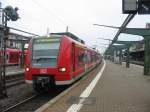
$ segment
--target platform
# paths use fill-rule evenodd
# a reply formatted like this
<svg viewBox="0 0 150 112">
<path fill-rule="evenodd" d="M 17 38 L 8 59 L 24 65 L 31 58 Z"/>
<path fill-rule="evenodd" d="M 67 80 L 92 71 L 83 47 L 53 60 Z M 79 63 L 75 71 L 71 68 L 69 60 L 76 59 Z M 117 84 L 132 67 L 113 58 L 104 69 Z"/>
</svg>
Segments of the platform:
<svg viewBox="0 0 150 112">
<path fill-rule="evenodd" d="M 89 86 L 89 84 L 93 81 L 95 76 L 98 76 L 95 74 L 91 74 L 77 86 L 71 90 L 68 94 L 65 95 L 56 102 L 48 107 L 48 108 L 43 109 L 44 111 L 42 112 L 150 112 L 150 76 L 144 76 L 143 73 L 143 67 L 138 65 L 131 64 L 131 68 L 126 68 L 124 63 L 123 65 L 113 64 L 112 62 L 106 61 L 106 66 L 102 75 L 94 87 L 94 88 L 89 95 L 86 95 L 89 97 L 83 98 L 85 97 L 81 97 L 84 92 Z"/>
<path fill-rule="evenodd" d="M 24 69 L 19 67 L 20 66 L 9 66 L 7 67 L 6 68 L 6 76 L 13 75 L 20 74 L 24 73 Z"/>
</svg>

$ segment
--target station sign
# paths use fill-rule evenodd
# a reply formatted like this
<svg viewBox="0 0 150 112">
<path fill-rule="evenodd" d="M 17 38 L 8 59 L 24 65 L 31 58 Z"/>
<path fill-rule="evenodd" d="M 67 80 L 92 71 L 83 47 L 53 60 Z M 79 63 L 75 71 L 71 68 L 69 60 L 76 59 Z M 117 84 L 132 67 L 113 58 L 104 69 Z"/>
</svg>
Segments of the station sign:
<svg viewBox="0 0 150 112">
<path fill-rule="evenodd" d="M 138 3 L 138 14 L 150 14 L 150 0 L 139 0 Z"/>
<path fill-rule="evenodd" d="M 150 0 L 122 0 L 122 8 L 123 14 L 133 14 L 137 13 L 140 14 L 150 14 Z"/>
<path fill-rule="evenodd" d="M 124 14 L 129 14 L 138 12 L 137 11 L 137 0 L 122 0 L 122 9 Z"/>
</svg>

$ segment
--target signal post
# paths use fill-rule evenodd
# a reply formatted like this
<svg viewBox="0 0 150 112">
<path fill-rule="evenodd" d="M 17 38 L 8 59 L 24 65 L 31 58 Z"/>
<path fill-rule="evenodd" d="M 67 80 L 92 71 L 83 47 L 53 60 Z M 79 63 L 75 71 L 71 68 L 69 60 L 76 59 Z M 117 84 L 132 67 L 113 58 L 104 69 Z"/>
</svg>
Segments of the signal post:
<svg viewBox="0 0 150 112">
<path fill-rule="evenodd" d="M 0 39 L 1 37 L 1 46 L 0 44 L 1 49 L 0 58 L 2 62 L 0 64 L 0 98 L 3 98 L 7 96 L 6 85 L 5 76 L 6 78 L 6 67 L 5 69 L 6 65 L 6 41 L 8 38 L 9 28 L 7 26 L 7 22 L 11 20 L 12 21 L 16 21 L 19 17 L 17 12 L 18 8 L 14 8 L 11 6 L 7 6 L 7 7 L 3 9 L 3 8 L 0 9 L 2 13 L 2 22 L 1 33 L 0 37 L 1 35 Z"/>
</svg>

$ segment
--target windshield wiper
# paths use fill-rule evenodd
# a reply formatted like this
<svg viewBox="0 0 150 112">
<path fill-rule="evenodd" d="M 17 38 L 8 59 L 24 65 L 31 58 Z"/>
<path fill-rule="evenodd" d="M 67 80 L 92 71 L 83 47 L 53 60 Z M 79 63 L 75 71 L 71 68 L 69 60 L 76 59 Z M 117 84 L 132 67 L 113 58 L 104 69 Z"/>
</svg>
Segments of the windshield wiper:
<svg viewBox="0 0 150 112">
<path fill-rule="evenodd" d="M 32 59 L 34 60 L 38 61 L 37 62 L 42 59 L 52 59 L 57 57 L 55 56 L 43 56 L 39 57 L 36 57 Z"/>
</svg>

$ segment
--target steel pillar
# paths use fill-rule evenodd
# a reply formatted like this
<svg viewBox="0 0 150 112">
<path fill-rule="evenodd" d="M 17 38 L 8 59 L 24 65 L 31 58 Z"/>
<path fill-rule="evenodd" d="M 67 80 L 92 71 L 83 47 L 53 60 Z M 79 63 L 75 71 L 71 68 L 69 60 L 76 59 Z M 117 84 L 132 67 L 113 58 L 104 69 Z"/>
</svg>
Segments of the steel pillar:
<svg viewBox="0 0 150 112">
<path fill-rule="evenodd" d="M 120 49 L 119 52 L 119 64 L 123 65 L 122 64 L 122 49 Z"/>
<path fill-rule="evenodd" d="M 0 72 L 0 98 L 3 98 L 7 96 L 7 92 L 5 84 L 6 84 L 5 80 L 6 74 L 6 69 L 5 68 L 6 62 L 5 58 L 6 60 L 6 39 L 5 38 L 6 34 L 5 36 L 6 32 L 6 28 L 3 28 L 3 32 L 1 38 L 1 56 L 0 57 L 1 57 Z"/>
<path fill-rule="evenodd" d="M 130 34 L 135 35 L 139 35 L 144 37 L 145 51 L 144 57 L 145 55 L 144 60 L 144 71 L 143 69 L 144 75 L 150 75 L 150 29 L 142 28 L 127 28 L 123 30 L 122 33 Z"/>
<path fill-rule="evenodd" d="M 9 28 L 7 26 L 7 18 L 3 10 L 2 12 L 2 29 L 3 31 L 1 39 L 1 57 L 2 61 L 0 65 L 1 67 L 0 75 L 1 81 L 0 89 L 1 89 L 0 93 L 0 97 L 2 98 L 7 97 L 6 82 L 5 78 L 6 76 L 6 40 L 8 37 Z"/>
<path fill-rule="evenodd" d="M 116 60 L 116 50 L 114 50 L 113 53 L 113 61 L 115 64 Z"/>
<path fill-rule="evenodd" d="M 150 75 L 150 36 L 145 36 L 144 39 L 145 47 L 144 60 L 144 74 L 146 75 Z"/>
<path fill-rule="evenodd" d="M 4 59 L 3 53 L 2 52 L 3 48 L 3 44 L 4 30 L 2 26 L 0 29 L 0 41 L 1 39 L 0 48 L 0 52 L 1 50 L 0 55 L 0 98 L 2 98 L 6 96 L 6 91 L 5 86 L 4 75 L 3 62 L 2 60 Z"/>
<path fill-rule="evenodd" d="M 119 50 L 119 49 L 116 48 L 114 51 L 114 62 L 117 64 L 121 63 L 120 62 L 118 54 Z"/>
<path fill-rule="evenodd" d="M 21 47 L 22 51 L 21 49 L 22 53 L 21 51 L 20 64 L 20 68 L 23 68 L 24 66 L 24 62 L 25 58 L 24 53 L 24 48 L 25 42 L 21 41 Z"/>
<path fill-rule="evenodd" d="M 127 52 L 126 61 L 126 68 L 129 68 L 130 66 L 130 55 L 129 50 L 130 46 L 128 44 L 127 46 L 127 50 L 126 54 Z"/>
</svg>

